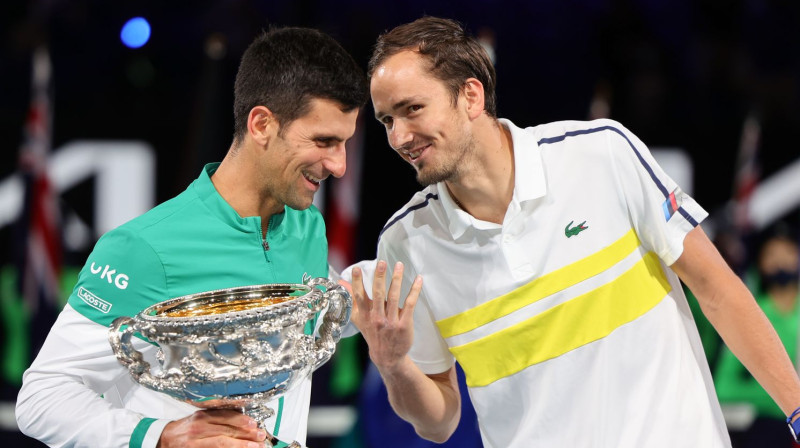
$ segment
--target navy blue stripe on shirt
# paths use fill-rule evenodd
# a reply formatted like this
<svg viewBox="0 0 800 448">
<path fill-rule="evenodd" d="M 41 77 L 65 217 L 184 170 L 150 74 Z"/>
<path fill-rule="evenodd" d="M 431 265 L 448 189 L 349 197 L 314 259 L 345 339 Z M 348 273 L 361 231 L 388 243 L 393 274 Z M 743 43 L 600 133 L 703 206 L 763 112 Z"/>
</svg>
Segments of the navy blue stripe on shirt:
<svg viewBox="0 0 800 448">
<path fill-rule="evenodd" d="M 423 202 L 414 205 L 405 210 L 399 215 L 388 223 L 381 231 L 378 238 L 379 239 L 386 230 L 397 222 L 404 217 L 413 211 L 426 207 L 431 199 L 438 200 L 438 195 L 432 193 L 428 193 L 425 198 Z"/>
<path fill-rule="evenodd" d="M 618 134 L 626 140 L 642 165 L 646 170 L 655 184 L 666 199 L 669 195 L 669 192 L 662 182 L 657 177 L 651 167 L 643 158 L 640 153 L 627 136 L 623 132 L 616 128 L 611 126 L 603 126 L 601 127 L 567 132 L 564 134 L 556 137 L 544 138 L 538 141 L 539 145 L 556 143 L 564 140 L 568 137 L 583 135 L 609 130 Z M 698 223 L 695 219 L 688 214 L 684 209 L 680 208 L 678 211 L 689 223 L 696 227 Z"/>
<path fill-rule="evenodd" d="M 693 227 L 697 227 L 698 223 L 684 208 L 680 207 L 678 211 Z"/>
</svg>

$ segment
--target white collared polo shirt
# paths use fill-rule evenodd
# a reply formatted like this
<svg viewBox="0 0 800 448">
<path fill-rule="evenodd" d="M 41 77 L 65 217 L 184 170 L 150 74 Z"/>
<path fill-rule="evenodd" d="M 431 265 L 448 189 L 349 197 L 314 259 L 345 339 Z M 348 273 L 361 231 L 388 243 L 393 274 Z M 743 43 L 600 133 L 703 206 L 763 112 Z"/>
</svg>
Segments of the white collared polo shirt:
<svg viewBox="0 0 800 448">
<path fill-rule="evenodd" d="M 708 214 L 661 170 L 644 144 L 620 124 L 610 120 L 557 122 L 521 130 L 505 119 L 499 122 L 511 131 L 515 162 L 515 190 L 502 224 L 479 221 L 457 207 L 443 184 L 433 185 L 416 194 L 388 223 L 381 234 L 377 256 L 391 264 L 401 260 L 406 266 L 403 297 L 416 274 L 423 275 L 423 289 L 415 313 L 415 339 L 410 355 L 423 372 L 430 374 L 446 371 L 456 359 L 463 368 L 486 447 L 665 447 L 726 447 L 730 444 L 700 341 L 677 276 L 668 267 L 682 255 L 684 237 Z"/>
</svg>

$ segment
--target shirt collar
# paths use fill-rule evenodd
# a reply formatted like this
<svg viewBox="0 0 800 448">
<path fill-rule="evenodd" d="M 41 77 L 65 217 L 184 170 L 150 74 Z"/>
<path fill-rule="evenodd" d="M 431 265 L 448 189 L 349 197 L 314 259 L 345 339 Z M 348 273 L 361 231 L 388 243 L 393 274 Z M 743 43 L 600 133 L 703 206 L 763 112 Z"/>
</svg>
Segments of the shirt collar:
<svg viewBox="0 0 800 448">
<path fill-rule="evenodd" d="M 471 215 L 467 213 L 458 206 L 450 194 L 449 190 L 444 182 L 438 182 L 436 186 L 439 198 L 448 220 L 448 226 L 451 233 L 456 239 L 463 235 L 467 228 L 473 225 L 473 222 L 478 222 Z"/>
<path fill-rule="evenodd" d="M 198 178 L 194 181 L 192 185 L 196 194 L 211 212 L 215 216 L 222 221 L 237 230 L 249 233 L 261 232 L 261 220 L 260 216 L 241 217 L 224 199 L 217 191 L 211 179 L 211 177 L 219 167 L 220 163 L 210 163 L 205 165 Z M 270 231 L 277 230 L 285 215 L 285 206 L 284 213 L 273 215 L 272 220 L 272 227 Z"/>
<path fill-rule="evenodd" d="M 510 121 L 506 119 L 499 119 L 500 124 L 510 131 L 514 149 L 515 167 L 515 186 L 512 200 L 522 203 L 543 197 L 547 192 L 545 177 L 540 148 L 534 134 L 516 126 Z"/>
<path fill-rule="evenodd" d="M 510 131 L 515 163 L 515 185 L 511 203 L 508 207 L 519 207 L 524 203 L 544 196 L 547 191 L 540 149 L 534 135 L 516 126 L 510 121 L 506 119 L 499 119 L 499 124 Z M 501 227 L 496 224 L 478 220 L 463 210 L 456 204 L 444 182 L 439 182 L 436 186 L 441 203 L 448 218 L 448 227 L 453 237 L 457 239 L 463 235 L 470 226 L 480 230 L 497 229 Z"/>
</svg>

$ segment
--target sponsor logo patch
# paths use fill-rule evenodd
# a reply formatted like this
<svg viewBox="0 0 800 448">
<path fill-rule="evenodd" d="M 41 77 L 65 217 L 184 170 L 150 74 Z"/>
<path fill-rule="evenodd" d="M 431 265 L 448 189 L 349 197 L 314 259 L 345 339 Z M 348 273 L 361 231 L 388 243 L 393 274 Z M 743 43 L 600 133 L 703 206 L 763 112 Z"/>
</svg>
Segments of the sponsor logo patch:
<svg viewBox="0 0 800 448">
<path fill-rule="evenodd" d="M 117 273 L 116 269 L 111 268 L 109 265 L 101 266 L 96 266 L 94 262 L 92 262 L 90 268 L 90 272 L 95 275 L 100 274 L 100 278 L 107 280 L 109 284 L 114 284 L 119 289 L 125 290 L 129 283 L 129 277 L 123 273 Z"/>
<path fill-rule="evenodd" d="M 571 221 L 565 228 L 565 237 L 569 238 L 577 235 L 584 230 L 588 229 L 589 227 L 585 225 L 587 221 L 585 221 L 573 227 L 569 227 L 575 222 Z"/>
<path fill-rule="evenodd" d="M 666 221 L 669 221 L 674 214 L 678 211 L 681 206 L 683 198 L 683 192 L 678 188 L 677 188 L 667 196 L 666 199 L 662 204 L 662 208 L 664 215 Z"/>
<path fill-rule="evenodd" d="M 107 314 L 112 308 L 112 304 L 100 298 L 86 289 L 80 286 L 77 296 L 90 306 L 102 312 Z"/>
</svg>

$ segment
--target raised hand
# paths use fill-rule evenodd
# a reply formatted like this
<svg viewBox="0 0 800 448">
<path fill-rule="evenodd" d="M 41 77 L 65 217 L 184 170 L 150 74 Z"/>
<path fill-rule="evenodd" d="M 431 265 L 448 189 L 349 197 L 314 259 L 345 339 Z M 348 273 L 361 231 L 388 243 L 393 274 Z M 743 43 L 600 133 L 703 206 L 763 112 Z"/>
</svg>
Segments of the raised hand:
<svg viewBox="0 0 800 448">
<path fill-rule="evenodd" d="M 422 285 L 422 278 L 417 275 L 402 308 L 398 306 L 404 267 L 399 261 L 395 266 L 387 295 L 386 288 L 387 265 L 385 261 L 378 261 L 375 272 L 372 288 L 372 299 L 369 298 L 364 287 L 361 269 L 357 267 L 352 271 L 352 293 L 355 305 L 350 318 L 361 332 L 369 347 L 369 353 L 372 360 L 379 369 L 390 369 L 404 359 L 410 349 L 413 341 L 413 313 Z"/>
<path fill-rule="evenodd" d="M 249 448 L 264 448 L 267 434 L 263 429 L 258 428 L 255 420 L 235 410 L 200 410 L 185 418 L 168 423 L 165 427 L 158 443 L 158 448 L 189 447 L 226 447 Z"/>
</svg>

